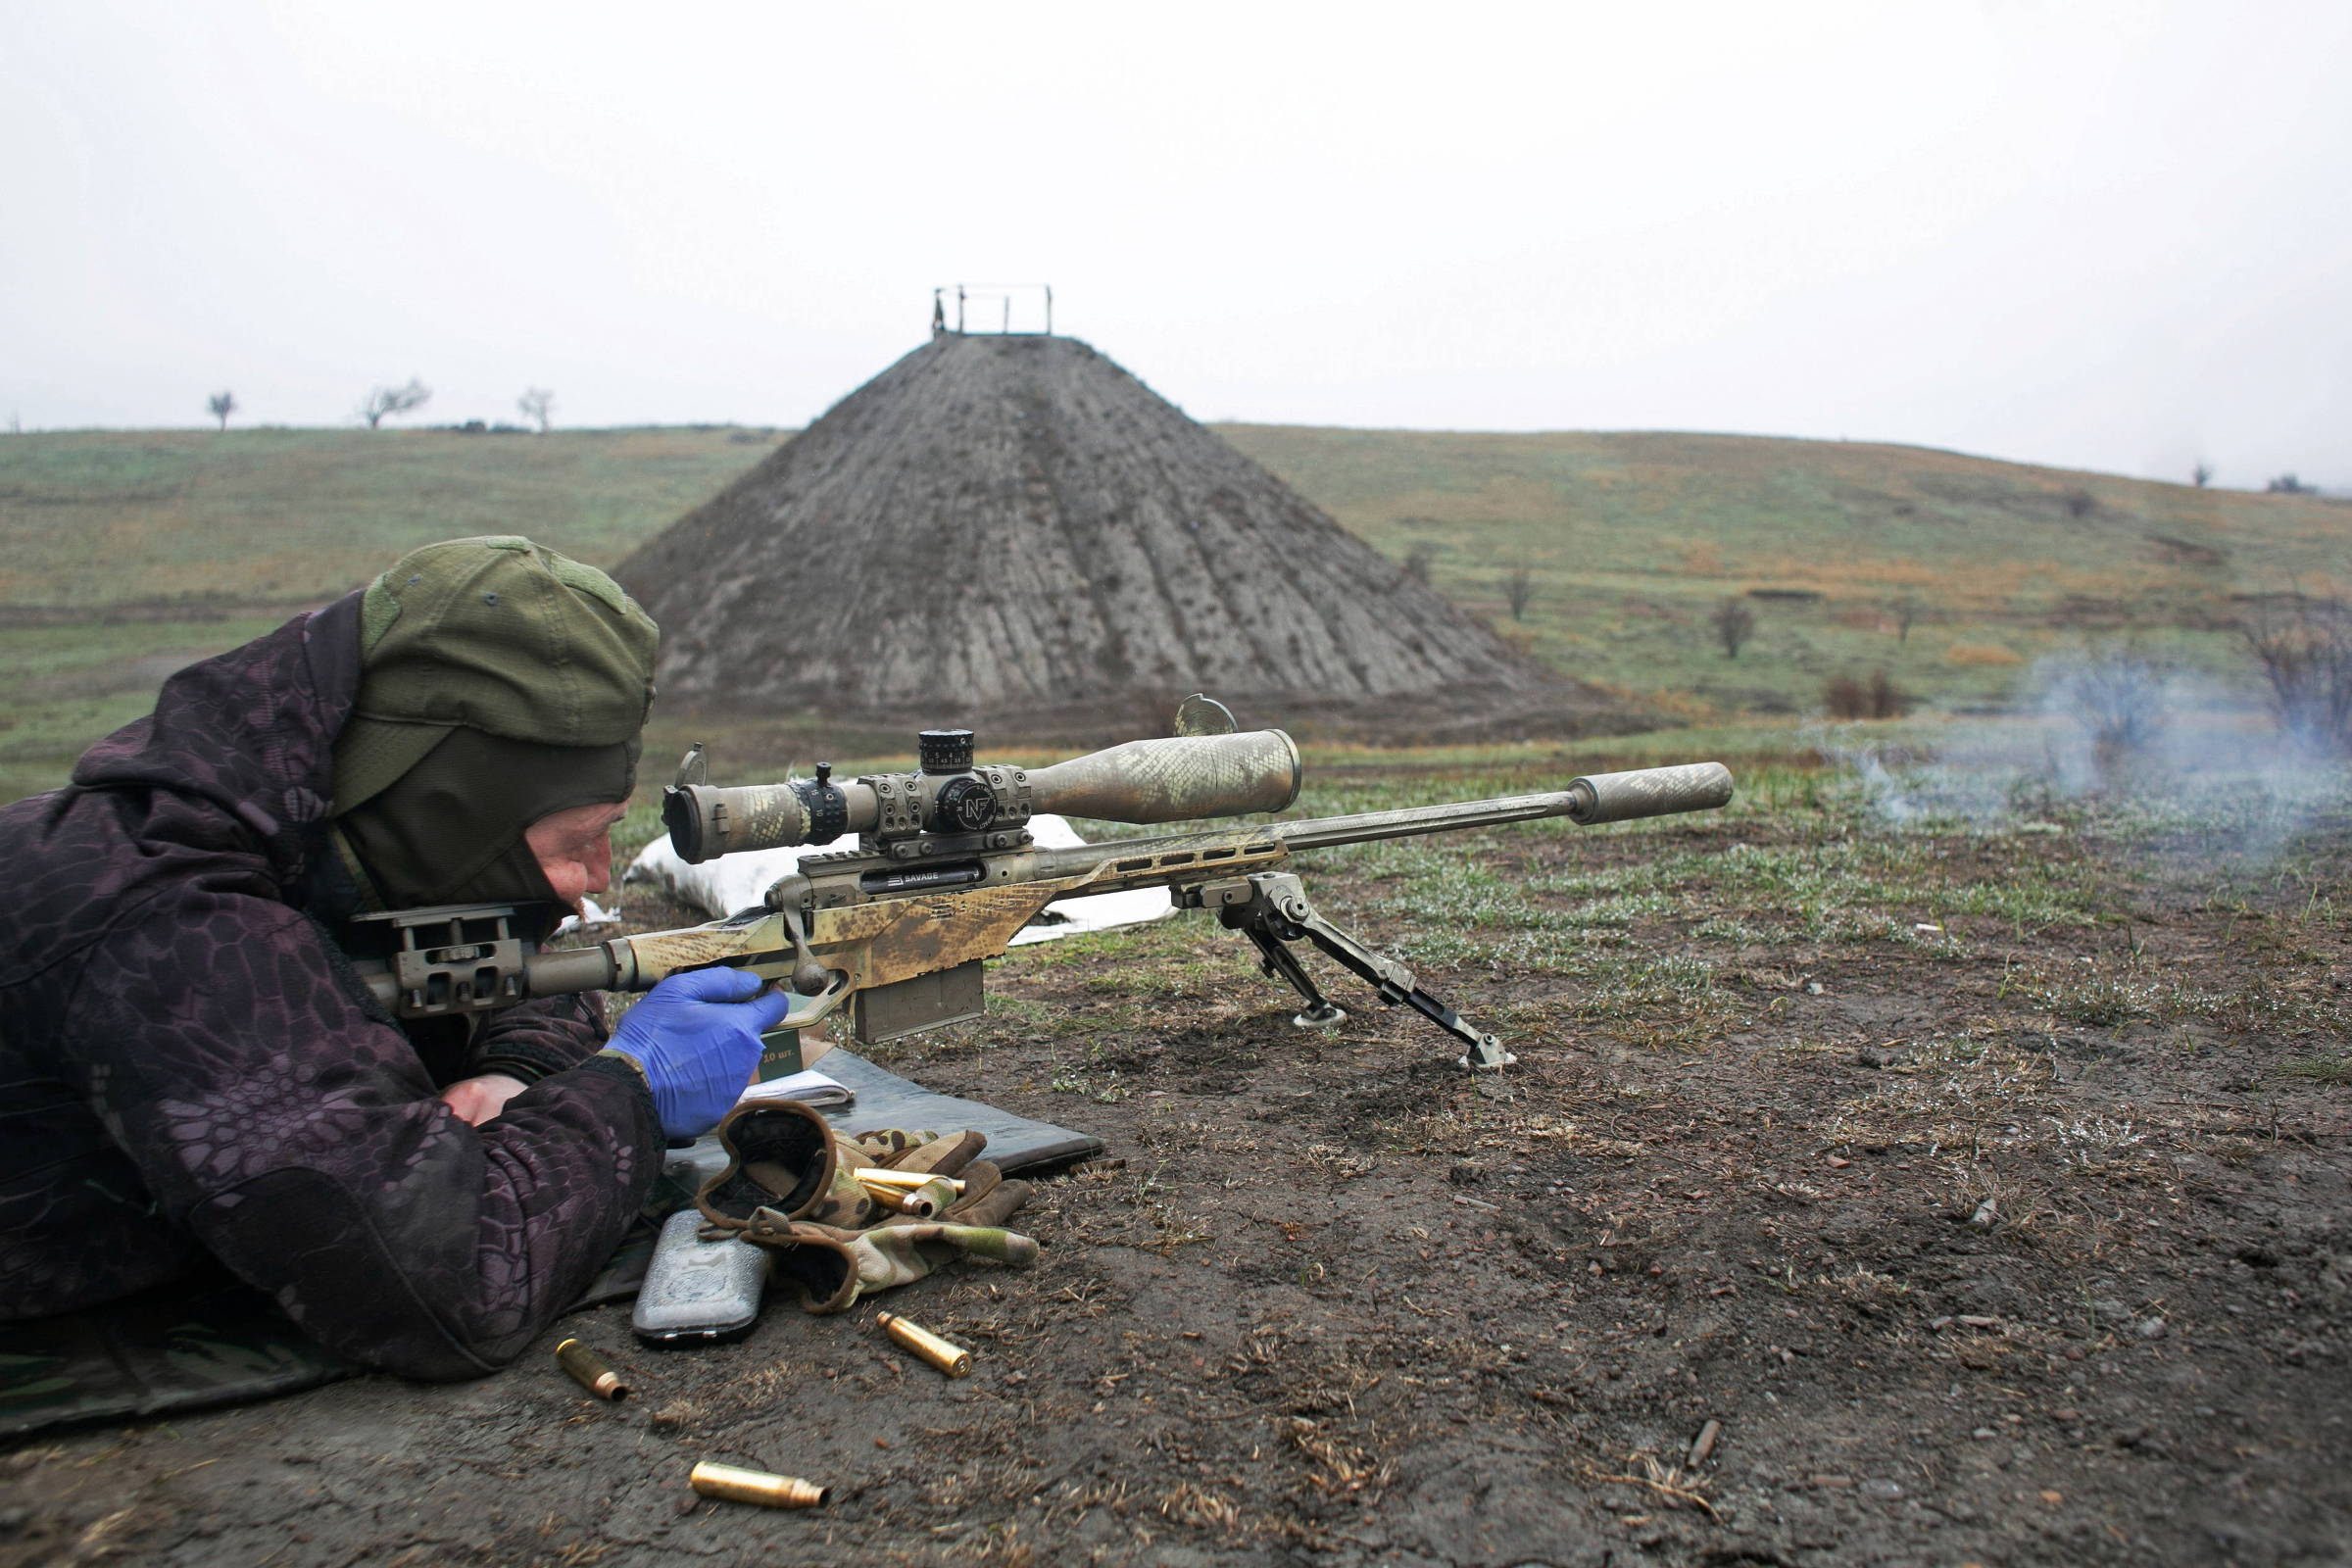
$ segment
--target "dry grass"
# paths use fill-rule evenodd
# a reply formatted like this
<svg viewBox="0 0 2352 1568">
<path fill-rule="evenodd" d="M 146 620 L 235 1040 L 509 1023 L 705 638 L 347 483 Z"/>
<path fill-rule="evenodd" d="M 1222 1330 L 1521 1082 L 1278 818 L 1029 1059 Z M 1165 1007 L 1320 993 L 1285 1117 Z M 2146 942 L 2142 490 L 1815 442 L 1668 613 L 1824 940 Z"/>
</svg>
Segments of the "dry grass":
<svg viewBox="0 0 2352 1568">
<path fill-rule="evenodd" d="M 1948 646 L 1943 657 L 1946 662 L 1957 666 L 1997 667 L 2015 666 L 2025 662 L 2024 656 L 2004 645 L 1984 643 L 1954 643 Z"/>
</svg>

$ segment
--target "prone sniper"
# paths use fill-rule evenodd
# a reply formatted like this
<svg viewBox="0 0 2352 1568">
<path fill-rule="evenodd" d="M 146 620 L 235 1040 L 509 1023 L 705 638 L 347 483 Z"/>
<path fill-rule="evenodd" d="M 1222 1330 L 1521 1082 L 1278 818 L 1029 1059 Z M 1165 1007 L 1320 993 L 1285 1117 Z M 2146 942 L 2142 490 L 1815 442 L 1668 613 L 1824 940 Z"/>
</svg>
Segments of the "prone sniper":
<svg viewBox="0 0 2352 1568">
<path fill-rule="evenodd" d="M 81 1312 L 210 1270 L 260 1290 L 337 1354 L 414 1378 L 474 1378 L 510 1361 L 595 1278 L 654 1192 L 669 1146 L 705 1134 L 737 1104 L 769 1030 L 846 1014 L 858 1041 L 876 1042 L 979 1014 L 983 963 L 1056 899 L 1153 885 L 1242 933 L 1318 1025 L 1342 1018 L 1293 951 L 1303 941 L 1451 1033 L 1470 1066 L 1506 1062 L 1501 1044 L 1425 992 L 1411 971 L 1320 916 L 1288 862 L 1296 852 L 1554 815 L 1592 824 L 1722 805 L 1732 781 L 1717 764 L 1588 777 L 1552 793 L 1300 821 L 1230 820 L 1289 808 L 1299 790 L 1298 754 L 1280 731 L 1241 734 L 1215 703 L 1187 703 L 1176 734 L 1036 769 L 974 761 L 967 732 L 933 733 L 917 771 L 716 789 L 694 753 L 667 797 L 672 838 L 692 857 L 856 837 L 855 849 L 809 857 L 751 910 L 707 925 L 540 953 L 555 912 L 607 876 L 606 830 L 630 799 L 659 629 L 606 574 L 511 535 L 421 546 L 361 590 L 171 678 L 153 712 L 90 748 L 66 788 L 0 808 L 0 837 L 20 892 L 0 915 L 0 1115 L 21 1131 L 0 1148 L 0 1322 Z M 1027 825 L 1040 810 L 1167 828 L 1152 836 L 1071 849 L 1040 848 Z M 942 1220 L 1001 1220 L 1003 1187 L 939 1202 Z M 905 1277 L 931 1240 L 887 1234 L 869 1252 Z M 588 990 L 652 991 L 610 1032 Z"/>
</svg>

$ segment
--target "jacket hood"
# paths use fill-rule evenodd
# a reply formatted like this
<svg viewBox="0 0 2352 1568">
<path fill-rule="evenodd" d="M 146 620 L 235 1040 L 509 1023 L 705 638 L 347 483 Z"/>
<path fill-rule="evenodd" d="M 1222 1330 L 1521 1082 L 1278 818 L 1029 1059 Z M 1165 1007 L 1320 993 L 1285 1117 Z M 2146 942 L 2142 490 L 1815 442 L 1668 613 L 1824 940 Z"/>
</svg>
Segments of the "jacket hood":
<svg viewBox="0 0 2352 1568">
<path fill-rule="evenodd" d="M 327 821 L 334 740 L 352 713 L 360 676 L 359 623 L 360 594 L 354 593 L 320 610 L 300 615 L 261 638 L 178 671 L 164 683 L 153 712 L 120 729 L 86 751 L 74 769 L 71 783 L 81 788 L 149 788 L 204 800 L 235 817 L 261 839 L 281 880 L 296 881 Z"/>
</svg>

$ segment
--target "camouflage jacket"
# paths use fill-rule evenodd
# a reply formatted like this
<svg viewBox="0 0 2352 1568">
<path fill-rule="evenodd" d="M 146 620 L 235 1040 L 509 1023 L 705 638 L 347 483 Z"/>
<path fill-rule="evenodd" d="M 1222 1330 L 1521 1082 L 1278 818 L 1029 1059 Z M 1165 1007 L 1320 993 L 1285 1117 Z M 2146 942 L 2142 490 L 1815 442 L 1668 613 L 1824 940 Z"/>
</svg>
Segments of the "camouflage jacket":
<svg viewBox="0 0 2352 1568">
<path fill-rule="evenodd" d="M 304 1330 L 346 1357 L 413 1377 L 478 1376 L 511 1358 L 592 1279 L 658 1177 L 663 1144 L 650 1094 L 626 1062 L 594 1055 L 605 1040 L 597 999 L 554 998 L 506 1010 L 477 1034 L 403 1030 L 361 988 L 332 933 L 351 897 L 326 829 L 332 741 L 351 710 L 359 676 L 357 595 L 170 678 L 152 714 L 101 741 L 79 760 L 70 787 L 0 808 L 0 1321 L 90 1307 L 176 1276 L 206 1251 L 274 1298 Z M 466 1126 L 435 1097 L 440 1087 L 488 1067 L 537 1080 L 481 1128 Z"/>
</svg>

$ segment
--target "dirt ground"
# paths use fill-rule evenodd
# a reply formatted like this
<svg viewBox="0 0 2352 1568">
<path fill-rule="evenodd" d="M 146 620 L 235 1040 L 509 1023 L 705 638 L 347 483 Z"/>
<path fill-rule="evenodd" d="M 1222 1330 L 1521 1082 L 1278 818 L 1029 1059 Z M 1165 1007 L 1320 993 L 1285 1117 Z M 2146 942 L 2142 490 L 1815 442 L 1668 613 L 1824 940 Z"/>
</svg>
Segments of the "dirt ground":
<svg viewBox="0 0 2352 1568">
<path fill-rule="evenodd" d="M 973 1375 L 949 1382 L 883 1340 L 871 1304 L 819 1320 L 778 1298 L 744 1344 L 659 1354 L 633 1345 L 622 1306 L 569 1318 L 510 1371 L 468 1386 L 423 1388 L 367 1378 L 254 1408 L 51 1437 L 0 1457 L 0 1563 L 151 1560 L 213 1564 L 1042 1563 L 1517 1565 L 2333 1563 L 2352 1559 L 2346 1317 L 2352 1307 L 2346 929 L 2339 906 L 2352 822 L 2342 808 L 2263 853 L 2065 816 L 2010 832 L 1873 833 L 1830 809 L 1595 834 L 1497 831 L 1480 888 L 1446 883 L 1463 844 L 1303 867 L 1330 909 L 1413 957 L 1430 988 L 1508 1038 L 1522 1059 L 1498 1080 L 1468 1082 L 1434 1029 L 1367 1003 L 1336 1036 L 1295 1030 L 1284 996 L 1203 916 L 1026 951 L 996 966 L 987 1024 L 913 1043 L 884 1059 L 927 1085 L 1099 1132 L 1125 1168 L 1049 1180 L 1016 1223 L 1048 1245 L 1029 1272 L 966 1265 L 880 1301 L 974 1348 Z M 693 1498 L 685 1472 L 700 1457 L 802 1475 L 833 1489 L 823 1508 L 784 1513 Z M 641 1392 L 618 1406 L 585 1397 L 547 1353 L 564 1334 L 602 1346 Z"/>
</svg>

